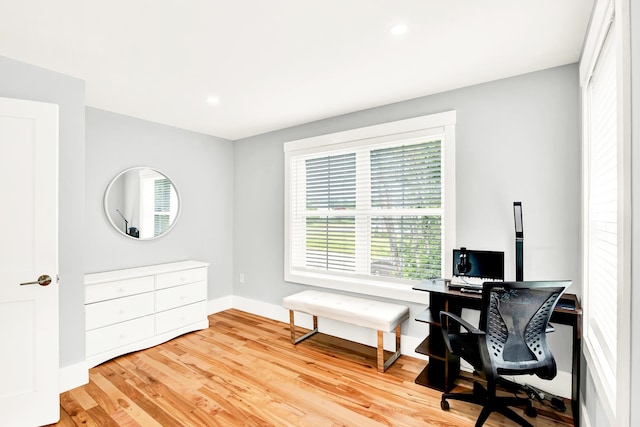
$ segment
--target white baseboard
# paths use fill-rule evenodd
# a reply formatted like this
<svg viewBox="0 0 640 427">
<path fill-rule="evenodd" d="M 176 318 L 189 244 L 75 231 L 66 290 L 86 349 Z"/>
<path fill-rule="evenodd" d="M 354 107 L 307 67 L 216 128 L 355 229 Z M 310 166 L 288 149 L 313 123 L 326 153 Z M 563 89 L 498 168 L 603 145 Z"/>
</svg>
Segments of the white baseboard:
<svg viewBox="0 0 640 427">
<path fill-rule="evenodd" d="M 77 387 L 87 384 L 89 381 L 89 377 L 86 363 L 85 361 L 72 365 L 59 368 L 59 392 L 62 393 Z"/>
<path fill-rule="evenodd" d="M 216 313 L 232 308 L 232 296 L 231 295 L 222 297 L 207 301 L 207 313 L 208 315 Z"/>
</svg>

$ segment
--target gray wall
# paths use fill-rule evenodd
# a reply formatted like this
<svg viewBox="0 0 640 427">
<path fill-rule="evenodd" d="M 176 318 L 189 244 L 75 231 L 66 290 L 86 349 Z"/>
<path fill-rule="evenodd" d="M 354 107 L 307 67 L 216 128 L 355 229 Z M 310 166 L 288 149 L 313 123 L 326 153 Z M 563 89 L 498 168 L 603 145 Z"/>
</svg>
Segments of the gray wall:
<svg viewBox="0 0 640 427">
<path fill-rule="evenodd" d="M 457 110 L 456 142 L 457 194 L 457 246 L 505 251 L 505 277 L 514 280 L 514 231 L 512 201 L 523 202 L 525 243 L 525 279 L 571 279 L 577 282 L 569 291 L 579 294 L 580 148 L 578 68 L 574 64 L 366 110 L 240 140 L 235 143 L 235 164 L 234 285 L 233 294 L 279 305 L 283 296 L 301 290 L 304 286 L 283 282 L 284 227 L 283 200 L 283 142 L 380 123 L 450 110 Z M 550 338 L 561 370 L 570 371 L 570 351 L 562 341 L 570 342 L 570 331 L 564 330 Z M 403 325 L 403 333 L 418 337 L 425 331 L 410 320 Z M 245 284 L 238 283 L 240 273 L 245 274 Z"/>
<path fill-rule="evenodd" d="M 95 272 L 190 259 L 209 262 L 209 299 L 230 295 L 232 291 L 233 203 L 233 145 L 231 141 L 92 108 L 86 108 L 86 193 L 85 272 Z M 103 198 L 108 184 L 119 172 L 134 166 L 147 166 L 161 171 L 175 183 L 181 199 L 181 211 L 175 227 L 166 235 L 154 240 L 142 241 L 127 238 L 113 228 L 106 217 L 103 207 Z"/>
<path fill-rule="evenodd" d="M 85 86 L 84 81 L 6 58 L 0 56 L 0 96 L 46 102 L 59 105 L 59 277 L 60 366 L 67 366 L 84 361 L 84 309 L 83 305 L 84 241 L 84 211 L 85 155 L 84 138 L 85 114 Z"/>
</svg>

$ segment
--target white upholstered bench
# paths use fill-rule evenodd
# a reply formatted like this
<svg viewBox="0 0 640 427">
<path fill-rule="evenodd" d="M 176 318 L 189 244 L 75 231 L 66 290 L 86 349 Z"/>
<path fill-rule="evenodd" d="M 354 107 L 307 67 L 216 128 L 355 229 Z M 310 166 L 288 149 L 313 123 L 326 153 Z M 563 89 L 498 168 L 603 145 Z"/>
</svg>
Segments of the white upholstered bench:
<svg viewBox="0 0 640 427">
<path fill-rule="evenodd" d="M 317 318 L 321 317 L 370 328 L 377 330 L 378 337 L 377 356 L 377 368 L 378 372 L 384 372 L 400 355 L 401 323 L 409 317 L 409 310 L 407 306 L 324 292 L 309 290 L 288 296 L 283 299 L 283 306 L 289 310 L 291 339 L 292 343 L 296 344 L 318 332 Z M 313 330 L 301 336 L 296 338 L 296 334 L 294 318 L 294 310 L 313 315 Z M 395 352 L 386 362 L 384 361 L 383 332 L 395 332 Z"/>
</svg>

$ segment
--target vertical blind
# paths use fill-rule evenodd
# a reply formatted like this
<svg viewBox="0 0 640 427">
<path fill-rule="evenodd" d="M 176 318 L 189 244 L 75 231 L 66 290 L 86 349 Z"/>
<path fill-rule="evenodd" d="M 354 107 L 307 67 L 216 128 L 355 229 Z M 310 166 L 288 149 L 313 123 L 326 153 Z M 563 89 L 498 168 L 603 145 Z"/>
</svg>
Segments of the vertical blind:
<svg viewBox="0 0 640 427">
<path fill-rule="evenodd" d="M 442 153 L 442 137 L 433 137 L 426 140 L 389 144 L 379 147 L 364 146 L 349 150 L 324 151 L 320 153 L 295 156 L 291 158 L 291 221 L 292 269 L 383 277 L 387 280 L 416 280 L 442 276 L 442 218 L 443 212 Z"/>
<path fill-rule="evenodd" d="M 616 388 L 615 384 L 617 349 L 617 300 L 618 278 L 618 165 L 617 99 L 616 94 L 616 59 L 613 41 L 613 30 L 609 32 L 599 56 L 587 89 L 589 111 L 588 122 L 587 171 L 586 232 L 586 285 L 588 306 L 585 337 L 594 350 L 595 356 L 604 371 L 604 379 L 609 388 L 606 392 L 615 401 Z"/>
</svg>

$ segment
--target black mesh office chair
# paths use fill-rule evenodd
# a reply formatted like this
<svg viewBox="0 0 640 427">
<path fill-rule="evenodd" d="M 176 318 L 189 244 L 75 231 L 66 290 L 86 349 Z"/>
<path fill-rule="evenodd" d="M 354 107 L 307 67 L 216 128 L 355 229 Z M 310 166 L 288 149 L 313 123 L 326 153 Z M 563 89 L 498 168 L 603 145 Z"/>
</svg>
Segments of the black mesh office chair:
<svg viewBox="0 0 640 427">
<path fill-rule="evenodd" d="M 492 412 L 497 411 L 523 426 L 532 426 L 525 419 L 512 410 L 509 406 L 525 406 L 525 414 L 532 417 L 537 414 L 529 399 L 512 396 L 496 396 L 496 385 L 502 385 L 513 390 L 513 384 L 500 376 L 511 375 L 534 374 L 544 379 L 553 379 L 557 371 L 555 361 L 546 341 L 546 331 L 551 314 L 560 296 L 571 283 L 570 281 L 547 281 L 543 282 L 518 282 L 484 283 L 483 288 L 479 328 L 475 327 L 456 315 L 448 312 L 440 312 L 440 320 L 445 341 L 450 352 L 461 357 L 471 364 L 478 373 L 486 379 L 487 389 L 478 383 L 474 383 L 473 393 L 446 393 L 442 394 L 441 409 L 449 410 L 447 399 L 461 400 L 484 406 L 475 425 L 481 427 Z M 464 328 L 467 332 L 460 332 L 460 327 Z"/>
</svg>

